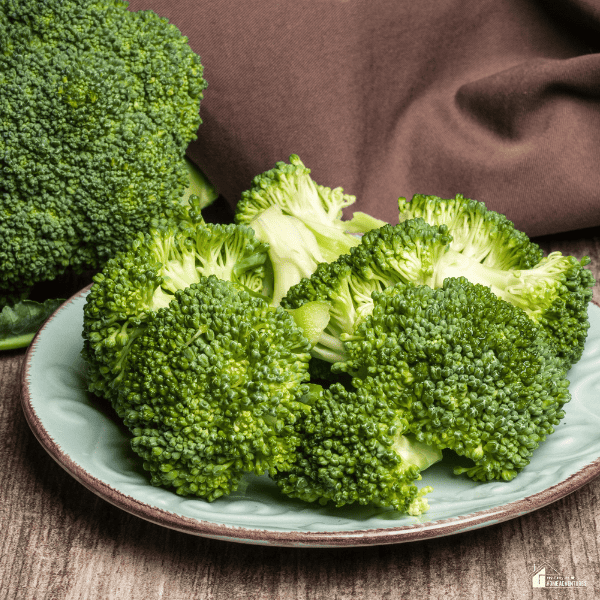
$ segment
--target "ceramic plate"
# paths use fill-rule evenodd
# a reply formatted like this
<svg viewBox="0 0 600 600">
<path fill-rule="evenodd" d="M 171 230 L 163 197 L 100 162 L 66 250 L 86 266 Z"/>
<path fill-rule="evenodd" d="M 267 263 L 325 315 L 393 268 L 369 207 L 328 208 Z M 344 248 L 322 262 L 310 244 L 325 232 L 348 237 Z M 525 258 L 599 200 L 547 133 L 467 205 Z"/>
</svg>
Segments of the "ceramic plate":
<svg viewBox="0 0 600 600">
<path fill-rule="evenodd" d="M 200 536 L 246 543 L 302 547 L 337 547 L 399 543 L 459 533 L 509 520 L 552 503 L 579 488 L 600 474 L 600 412 L 596 408 L 600 392 L 600 306 L 590 305 L 591 328 L 583 357 L 570 373 L 572 400 L 566 407 L 566 416 L 556 431 L 537 451 L 530 465 L 511 482 L 476 483 L 465 477 L 452 475 L 452 459 L 448 457 L 424 472 L 422 485 L 434 485 L 434 492 L 428 494 L 431 509 L 419 518 L 401 515 L 391 510 L 366 507 L 327 508 L 285 498 L 267 477 L 248 477 L 244 489 L 210 504 L 198 499 L 182 498 L 167 490 L 151 486 L 137 456 L 130 449 L 126 432 L 111 416 L 111 412 L 86 393 L 85 366 L 81 358 L 83 308 L 88 289 L 84 289 L 64 304 L 46 323 L 28 350 L 23 376 L 22 401 L 25 414 L 32 431 L 51 456 L 71 475 L 94 493 L 125 511 L 162 526 Z"/>
</svg>

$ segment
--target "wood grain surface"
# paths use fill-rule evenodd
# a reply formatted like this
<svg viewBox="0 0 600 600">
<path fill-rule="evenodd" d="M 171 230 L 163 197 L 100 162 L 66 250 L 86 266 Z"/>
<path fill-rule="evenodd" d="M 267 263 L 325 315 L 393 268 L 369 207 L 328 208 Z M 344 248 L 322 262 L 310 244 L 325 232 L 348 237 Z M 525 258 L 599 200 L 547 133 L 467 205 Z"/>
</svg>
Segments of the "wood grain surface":
<svg viewBox="0 0 600 600">
<path fill-rule="evenodd" d="M 494 600 L 527 599 L 542 600 L 600 598 L 600 479 L 595 480 L 556 503 L 507 522 L 466 533 L 414 543 L 344 549 L 300 549 L 253 546 L 200 538 L 159 527 L 125 513 L 95 496 L 67 474 L 48 456 L 29 430 L 20 406 L 20 372 L 25 355 L 23 351 L 0 353 L 0 600 L 148 600 L 325 599 L 330 600 L 397 599 L 473 599 Z M 594 272 L 600 280 L 600 230 L 590 230 L 538 240 L 546 251 L 558 250 L 578 256 L 590 255 Z M 531 575 L 543 563 L 563 574 L 587 582 L 581 588 L 533 589 Z M 600 285 L 594 289 L 595 301 L 600 302 Z"/>
</svg>

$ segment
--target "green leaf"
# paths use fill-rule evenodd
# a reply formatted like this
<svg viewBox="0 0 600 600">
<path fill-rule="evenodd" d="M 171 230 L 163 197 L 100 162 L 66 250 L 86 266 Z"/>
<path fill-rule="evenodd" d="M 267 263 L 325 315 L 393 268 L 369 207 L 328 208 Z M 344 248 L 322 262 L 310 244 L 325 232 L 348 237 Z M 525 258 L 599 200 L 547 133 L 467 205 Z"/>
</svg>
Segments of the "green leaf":
<svg viewBox="0 0 600 600">
<path fill-rule="evenodd" d="M 43 323 L 64 301 L 63 299 L 49 299 L 41 303 L 31 300 L 24 300 L 12 306 L 5 306 L 0 313 L 0 351 L 17 349 L 27 347 Z"/>
</svg>

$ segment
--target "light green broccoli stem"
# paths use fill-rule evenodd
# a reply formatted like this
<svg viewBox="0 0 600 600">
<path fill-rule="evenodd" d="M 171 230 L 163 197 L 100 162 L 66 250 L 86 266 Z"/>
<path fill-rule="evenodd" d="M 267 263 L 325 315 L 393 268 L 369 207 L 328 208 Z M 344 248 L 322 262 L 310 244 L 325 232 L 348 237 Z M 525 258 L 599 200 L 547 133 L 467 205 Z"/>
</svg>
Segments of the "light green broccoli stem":
<svg viewBox="0 0 600 600">
<path fill-rule="evenodd" d="M 324 331 L 330 320 L 330 315 L 331 305 L 323 301 L 311 301 L 295 309 L 286 309 L 292 316 L 297 326 L 301 328 L 312 347 L 318 343 Z"/>
<path fill-rule="evenodd" d="M 464 277 L 473 283 L 477 283 L 489 287 L 494 294 L 515 306 L 522 308 L 532 320 L 537 321 L 556 298 L 559 290 L 559 286 L 566 272 L 573 264 L 570 257 L 565 257 L 559 252 L 554 252 L 541 260 L 534 268 L 521 270 L 503 270 L 486 266 L 474 259 L 454 251 L 450 250 L 444 256 L 436 268 L 431 287 L 436 288 L 442 287 L 444 280 L 450 277 Z"/>
<path fill-rule="evenodd" d="M 361 234 L 381 227 L 387 223 L 364 212 L 356 211 L 353 214 L 351 219 L 343 222 L 345 232 Z"/>
<path fill-rule="evenodd" d="M 218 198 L 218 192 L 202 171 L 191 160 L 186 157 L 185 162 L 188 172 L 188 185 L 181 198 L 181 203 L 186 205 L 192 195 L 197 197 L 197 205 L 200 210 L 211 205 Z"/>
<path fill-rule="evenodd" d="M 254 230 L 258 239 L 269 244 L 269 255 L 273 271 L 273 282 L 272 305 L 278 305 L 289 289 L 303 278 L 308 278 L 315 270 L 320 262 L 325 262 L 315 238 L 309 229 L 299 219 L 284 214 L 278 206 L 273 205 L 258 215 L 250 224 Z"/>
</svg>

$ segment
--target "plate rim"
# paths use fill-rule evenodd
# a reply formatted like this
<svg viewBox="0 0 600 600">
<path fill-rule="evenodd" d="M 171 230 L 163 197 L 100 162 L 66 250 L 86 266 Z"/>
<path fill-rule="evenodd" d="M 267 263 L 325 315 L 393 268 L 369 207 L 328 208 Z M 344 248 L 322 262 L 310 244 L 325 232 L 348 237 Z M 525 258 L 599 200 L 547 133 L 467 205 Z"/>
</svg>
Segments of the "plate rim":
<svg viewBox="0 0 600 600">
<path fill-rule="evenodd" d="M 493 525 L 513 519 L 542 508 L 563 498 L 600 476 L 600 457 L 589 463 L 562 481 L 541 491 L 512 502 L 464 515 L 420 523 L 393 527 L 356 529 L 339 531 L 272 530 L 223 524 L 178 514 L 150 504 L 132 497 L 88 472 L 64 451 L 51 436 L 34 408 L 29 387 L 30 371 L 38 343 L 46 328 L 58 313 L 87 293 L 93 284 L 90 284 L 72 295 L 51 314 L 36 334 L 26 352 L 21 373 L 21 406 L 28 424 L 34 436 L 55 462 L 77 481 L 93 493 L 121 510 L 157 525 L 192 535 L 235 542 L 276 546 L 311 547 L 342 547 L 396 544 L 448 536 Z M 593 299 L 591 303 L 600 309 L 600 304 Z"/>
</svg>

